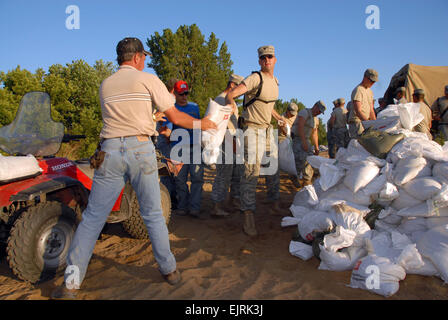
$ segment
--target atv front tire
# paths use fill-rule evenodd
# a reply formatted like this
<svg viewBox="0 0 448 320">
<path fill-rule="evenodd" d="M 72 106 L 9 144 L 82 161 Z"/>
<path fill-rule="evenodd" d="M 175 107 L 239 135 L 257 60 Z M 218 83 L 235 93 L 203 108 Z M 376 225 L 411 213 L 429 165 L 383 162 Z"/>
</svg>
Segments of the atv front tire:
<svg viewBox="0 0 448 320">
<path fill-rule="evenodd" d="M 77 226 L 76 212 L 64 204 L 56 201 L 45 202 L 40 203 L 25 210 L 15 222 L 11 230 L 7 245 L 7 259 L 14 274 L 20 279 L 33 283 L 44 281 L 53 277 L 66 266 L 66 257 Z"/>
</svg>

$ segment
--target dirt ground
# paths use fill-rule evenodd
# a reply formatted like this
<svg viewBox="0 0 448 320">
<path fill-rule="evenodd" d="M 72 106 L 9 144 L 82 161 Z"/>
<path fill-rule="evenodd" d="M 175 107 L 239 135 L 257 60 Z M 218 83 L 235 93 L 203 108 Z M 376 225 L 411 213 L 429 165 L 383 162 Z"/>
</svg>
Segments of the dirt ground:
<svg viewBox="0 0 448 320">
<path fill-rule="evenodd" d="M 183 278 L 182 282 L 176 286 L 171 286 L 164 281 L 158 272 L 149 241 L 132 239 L 123 230 L 120 224 L 108 225 L 96 245 L 80 295 L 80 299 L 109 299 L 113 300 L 146 299 L 174 300 L 181 299 L 203 300 L 214 299 L 219 300 L 264 299 L 295 300 L 306 299 L 381 300 L 386 298 L 366 291 L 346 286 L 350 283 L 351 271 L 339 272 L 318 270 L 319 260 L 314 257 L 310 260 L 304 261 L 291 255 L 288 249 L 291 237 L 296 227 L 281 228 L 280 223 L 283 216 L 291 216 L 289 209 L 296 191 L 286 175 L 281 175 L 281 204 L 282 212 L 276 214 L 264 203 L 266 189 L 263 178 L 260 178 L 257 193 L 257 205 L 256 220 L 259 236 L 251 239 L 242 232 L 242 214 L 235 208 L 230 217 L 221 219 L 211 218 L 200 220 L 190 217 L 173 216 L 169 225 L 171 245 Z M 0 299 L 48 299 L 54 286 L 63 283 L 62 273 L 54 279 L 37 285 L 28 284 L 17 279 L 9 269 L 6 259 L 3 255 L 0 262 Z M 400 290 L 388 300 L 420 299 L 431 300 L 448 298 L 448 288 L 440 278 L 409 275 L 400 284 Z M 212 208 L 210 197 L 214 172 L 206 169 L 205 178 L 202 209 L 206 215 Z"/>
</svg>

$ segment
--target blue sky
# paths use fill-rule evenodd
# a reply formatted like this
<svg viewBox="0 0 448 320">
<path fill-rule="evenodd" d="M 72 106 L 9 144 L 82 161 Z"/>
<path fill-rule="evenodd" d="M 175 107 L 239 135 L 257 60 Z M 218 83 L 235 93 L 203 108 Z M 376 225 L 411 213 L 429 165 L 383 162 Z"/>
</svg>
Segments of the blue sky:
<svg viewBox="0 0 448 320">
<path fill-rule="evenodd" d="M 134 35 L 144 41 L 157 31 L 161 33 L 166 27 L 174 31 L 181 25 L 196 24 L 207 38 L 212 31 L 222 41 L 227 43 L 233 62 L 233 69 L 235 73 L 245 76 L 258 69 L 257 47 L 268 44 L 274 45 L 278 60 L 275 71 L 280 83 L 280 99 L 287 100 L 297 98 L 308 107 L 321 98 L 331 109 L 333 100 L 340 97 L 349 99 L 352 89 L 359 83 L 366 68 L 375 68 L 379 73 L 379 82 L 372 88 L 375 98 L 383 96 L 393 74 L 407 63 L 426 65 L 448 65 L 448 0 L 398 0 L 376 1 L 372 0 L 270 1 L 261 0 L 229 1 L 200 0 L 164 1 L 69 0 L 13 1 L 0 0 L 0 71 L 7 72 L 18 65 L 33 72 L 40 67 L 47 70 L 50 65 L 58 63 L 64 65 L 80 58 L 91 64 L 100 59 L 115 62 L 115 46 L 121 38 Z M 65 11 L 68 5 L 77 5 L 80 11 L 80 30 L 68 30 L 64 24 L 68 16 Z M 379 7 L 380 30 L 366 28 L 366 9 L 370 4 Z M 322 119 L 327 120 L 330 115 L 327 111 Z M 153 69 L 145 68 L 147 72 L 154 73 Z"/>
</svg>

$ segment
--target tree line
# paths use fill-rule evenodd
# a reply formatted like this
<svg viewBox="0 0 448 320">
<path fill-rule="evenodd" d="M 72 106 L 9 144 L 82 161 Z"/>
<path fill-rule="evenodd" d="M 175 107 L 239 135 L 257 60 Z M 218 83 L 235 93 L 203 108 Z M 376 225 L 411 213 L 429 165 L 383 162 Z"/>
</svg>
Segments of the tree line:
<svg viewBox="0 0 448 320">
<path fill-rule="evenodd" d="M 64 156 L 74 159 L 87 157 L 94 153 L 102 126 L 99 96 L 99 87 L 102 81 L 116 71 L 118 67 L 115 62 L 96 61 L 93 66 L 80 59 L 64 65 L 56 64 L 50 66 L 47 71 L 40 68 L 33 73 L 18 66 L 14 69 L 7 72 L 0 71 L 0 126 L 7 125 L 13 121 L 21 99 L 25 93 L 32 91 L 43 91 L 49 93 L 51 98 L 52 114 L 53 119 L 64 124 L 66 133 L 76 135 L 83 134 L 87 138 L 80 142 L 72 142 L 61 150 Z M 169 78 L 176 78 L 184 80 L 189 84 L 191 93 L 188 99 L 199 104 L 201 115 L 205 113 L 209 99 L 215 97 L 225 89 L 229 76 L 233 73 L 231 56 L 225 41 L 221 43 L 213 32 L 206 40 L 199 27 L 194 24 L 190 26 L 180 26 L 174 33 L 169 29 L 164 29 L 161 35 L 157 31 L 148 38 L 146 43 L 153 56 L 148 64 L 162 81 L 166 82 Z M 283 113 L 290 102 L 295 102 L 301 110 L 306 107 L 295 98 L 290 101 L 278 100 L 275 105 L 276 111 Z M 326 144 L 326 135 L 324 127 L 320 120 L 319 132 L 320 144 Z"/>
</svg>

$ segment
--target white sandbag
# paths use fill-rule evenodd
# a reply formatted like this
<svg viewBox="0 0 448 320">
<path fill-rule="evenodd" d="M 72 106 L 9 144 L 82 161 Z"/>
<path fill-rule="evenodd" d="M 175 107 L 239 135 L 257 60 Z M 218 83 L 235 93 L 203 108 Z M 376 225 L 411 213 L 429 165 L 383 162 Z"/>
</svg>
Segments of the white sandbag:
<svg viewBox="0 0 448 320">
<path fill-rule="evenodd" d="M 378 131 L 387 132 L 394 132 L 400 128 L 401 128 L 401 125 L 399 116 L 391 116 L 393 117 L 381 118 L 377 118 L 377 120 L 372 120 L 362 121 L 362 122 L 364 129 L 372 128 L 373 129 Z"/>
<path fill-rule="evenodd" d="M 299 235 L 305 240 L 310 241 L 314 240 L 316 232 L 317 233 L 331 230 L 333 227 L 333 223 L 327 212 L 315 211 L 311 211 L 302 218 L 298 225 Z"/>
<path fill-rule="evenodd" d="M 398 188 L 399 196 L 393 201 L 391 205 L 394 209 L 398 211 L 405 208 L 414 207 L 419 205 L 423 203 L 423 202 L 409 195 L 404 189 Z"/>
<path fill-rule="evenodd" d="M 441 276 L 445 283 L 448 283 L 448 225 L 443 225 L 431 229 L 426 232 L 422 237 L 417 244 L 417 247 L 422 256 L 427 257 L 434 265 L 439 272 Z"/>
<path fill-rule="evenodd" d="M 364 206 L 368 206 L 370 205 L 372 201 L 369 197 L 364 194 L 360 192 L 356 193 L 354 193 L 348 188 L 343 184 L 340 184 L 338 187 L 332 188 L 330 192 L 325 196 L 327 199 L 342 200 Z"/>
<path fill-rule="evenodd" d="M 383 201 L 392 201 L 398 198 L 400 194 L 396 186 L 389 182 L 386 182 L 385 186 L 384 187 L 380 192 L 378 196 L 378 200 Z"/>
<path fill-rule="evenodd" d="M 223 106 L 211 99 L 209 101 L 208 107 L 206 111 L 205 116 L 209 116 L 211 121 L 212 121 L 217 125 L 217 129 L 210 129 L 202 132 L 201 135 L 203 150 L 202 154 L 204 163 L 208 165 L 217 163 L 221 151 L 220 147 L 224 139 L 231 113 L 232 113 L 232 108 L 229 106 Z"/>
<path fill-rule="evenodd" d="M 307 161 L 313 168 L 318 169 L 319 169 L 322 164 L 324 163 L 333 165 L 334 164 L 336 160 L 320 156 L 316 156 L 312 155 L 314 156 L 309 156 L 307 157 Z"/>
<path fill-rule="evenodd" d="M 288 217 L 283 217 L 281 223 L 281 227 L 287 227 L 291 226 L 298 225 L 301 220 L 301 219 L 293 217 L 286 216 Z"/>
<path fill-rule="evenodd" d="M 294 196 L 293 204 L 297 206 L 302 206 L 313 207 L 318 204 L 319 200 L 313 185 L 307 185 L 296 193 L 295 198 Z"/>
<path fill-rule="evenodd" d="M 278 158 L 279 163 L 278 163 L 280 170 L 281 170 L 291 175 L 296 176 L 297 176 L 297 170 L 295 164 L 295 160 L 293 151 L 292 146 L 292 141 L 290 137 L 288 136 L 287 138 L 280 143 L 279 142 L 278 151 Z"/>
<path fill-rule="evenodd" d="M 323 245 L 325 249 L 331 252 L 337 252 L 339 249 L 346 248 L 352 245 L 355 238 L 357 234 L 354 231 L 346 229 L 340 225 L 335 228 L 336 231 L 329 234 L 325 235 L 323 241 Z"/>
<path fill-rule="evenodd" d="M 356 164 L 351 167 L 347 172 L 345 177 L 343 181 L 344 183 L 352 192 L 356 193 L 362 188 L 369 184 L 378 174 L 380 170 L 378 166 L 373 163 L 369 161 L 363 161 Z"/>
<path fill-rule="evenodd" d="M 404 279 L 406 275 L 404 268 L 392 262 L 388 259 L 383 257 L 379 257 L 373 254 L 374 255 L 368 255 L 357 262 L 353 270 L 351 277 L 350 287 L 354 288 L 358 288 L 370 291 L 383 296 L 388 297 L 396 293 L 399 289 L 399 281 Z"/>
<path fill-rule="evenodd" d="M 397 212 L 397 215 L 404 217 L 428 217 L 433 215 L 433 214 L 430 207 L 428 206 L 427 202 L 424 202 L 416 206 L 402 209 Z"/>
<path fill-rule="evenodd" d="M 330 216 L 335 226 L 340 226 L 347 230 L 351 230 L 357 234 L 361 235 L 369 231 L 370 227 L 364 219 L 362 215 L 356 212 L 352 212 L 348 211 L 349 212 L 330 212 Z"/>
<path fill-rule="evenodd" d="M 399 115 L 401 125 L 404 129 L 411 130 L 424 119 L 424 115 L 420 113 L 420 104 L 418 103 L 408 103 L 406 104 L 401 104 L 397 105 L 397 107 Z"/>
<path fill-rule="evenodd" d="M 406 273 L 409 274 L 415 274 L 425 276 L 435 276 L 440 277 L 440 274 L 432 262 L 427 258 L 422 256 L 422 260 L 423 264 L 421 267 L 416 267 L 410 266 L 406 269 Z"/>
<path fill-rule="evenodd" d="M 432 213 L 431 217 L 448 217 L 448 207 L 443 207 L 445 208 L 434 208 L 434 211 L 433 209 Z M 428 203 L 430 203 L 429 199 L 427 202 Z"/>
<path fill-rule="evenodd" d="M 309 213 L 310 209 L 307 207 L 305 207 L 297 205 L 292 204 L 290 207 L 290 210 L 292 214 L 295 218 L 302 219 L 305 215 Z"/>
<path fill-rule="evenodd" d="M 440 183 L 431 177 L 425 177 L 423 178 L 417 178 L 410 181 L 402 185 L 402 188 L 410 195 L 418 200 L 425 201 L 435 196 L 440 192 L 442 187 Z"/>
<path fill-rule="evenodd" d="M 386 108 L 377 114 L 377 119 L 384 119 L 396 117 L 399 118 L 398 105 L 394 104 L 392 104 L 388 106 Z"/>
<path fill-rule="evenodd" d="M 360 215 L 364 218 L 371 210 L 366 206 L 361 205 L 344 200 L 322 199 L 316 207 L 316 210 L 323 211 L 338 213 L 350 213 L 348 212 L 356 213 Z"/>
<path fill-rule="evenodd" d="M 365 158 L 369 157 L 371 156 L 370 152 L 369 152 L 359 143 L 357 139 L 351 139 L 347 147 L 346 157 L 347 156 L 356 156 L 354 155 L 362 156 Z"/>
<path fill-rule="evenodd" d="M 33 175 L 43 171 L 40 167 L 37 160 L 33 155 L 23 156 L 4 156 L 0 155 L 0 181 L 5 181 L 16 179 Z"/>
<path fill-rule="evenodd" d="M 411 156 L 406 158 L 399 160 L 395 167 L 393 176 L 393 180 L 396 185 L 400 186 L 412 180 L 424 169 L 427 164 L 426 158 L 420 157 L 415 157 Z"/>
<path fill-rule="evenodd" d="M 361 247 L 351 247 L 343 249 L 338 252 L 333 252 L 325 249 L 325 246 L 319 245 L 320 249 L 320 253 L 319 257 L 321 260 L 318 270 L 344 271 L 352 270 L 358 260 L 367 255 L 366 250 Z"/>
<path fill-rule="evenodd" d="M 448 224 L 448 216 L 443 217 L 439 217 L 435 216 L 433 217 L 429 217 L 425 219 L 427 229 L 431 229 L 436 227 Z"/>
<path fill-rule="evenodd" d="M 386 159 L 394 162 L 399 159 L 403 159 L 410 156 L 417 156 L 424 157 L 429 160 L 444 162 L 442 161 L 448 161 L 448 150 L 443 149 L 438 143 L 432 140 L 428 140 L 425 134 L 415 132 L 412 134 L 421 134 L 417 137 L 409 137 L 404 139 L 395 145 L 391 150 L 388 155 Z"/>
<path fill-rule="evenodd" d="M 379 175 L 373 179 L 370 183 L 360 190 L 360 192 L 362 192 L 367 196 L 371 196 L 377 194 L 379 194 L 384 188 L 387 182 L 387 178 L 386 175 Z"/>
<path fill-rule="evenodd" d="M 405 270 L 407 272 L 411 270 L 417 270 L 425 266 L 422 257 L 418 251 L 416 247 L 416 244 L 407 244 L 403 249 L 400 255 L 396 258 L 394 262 L 399 265 L 403 267 Z"/>
<path fill-rule="evenodd" d="M 398 226 L 401 222 L 403 218 L 402 216 L 397 215 L 397 211 L 391 207 L 386 207 L 388 208 L 383 209 L 378 216 L 378 219 L 387 223 L 390 224 Z"/>
<path fill-rule="evenodd" d="M 443 183 L 440 192 L 432 197 L 432 204 L 434 208 L 441 208 L 448 207 L 448 184 Z"/>
<path fill-rule="evenodd" d="M 398 226 L 397 231 L 403 234 L 410 235 L 414 232 L 419 231 L 428 231 L 425 218 L 420 217 L 416 218 L 410 218 L 408 217 L 403 219 L 401 224 Z"/>
<path fill-rule="evenodd" d="M 432 169 L 432 175 L 441 182 L 447 184 L 448 184 L 448 162 L 439 162 L 434 165 Z"/>
<path fill-rule="evenodd" d="M 383 220 L 380 220 L 378 218 L 375 222 L 375 230 L 381 232 L 389 232 L 389 233 L 397 230 L 397 225 L 388 223 Z"/>
<path fill-rule="evenodd" d="M 291 241 L 289 247 L 289 251 L 291 255 L 298 257 L 303 260 L 308 260 L 312 258 L 314 254 L 313 255 L 313 250 L 311 245 L 308 245 L 304 243 L 295 241 Z"/>
<path fill-rule="evenodd" d="M 326 191 L 336 185 L 341 179 L 344 175 L 345 174 L 344 170 L 334 165 L 327 163 L 322 163 L 320 167 L 319 168 L 320 178 L 319 182 L 323 191 Z"/>
</svg>

